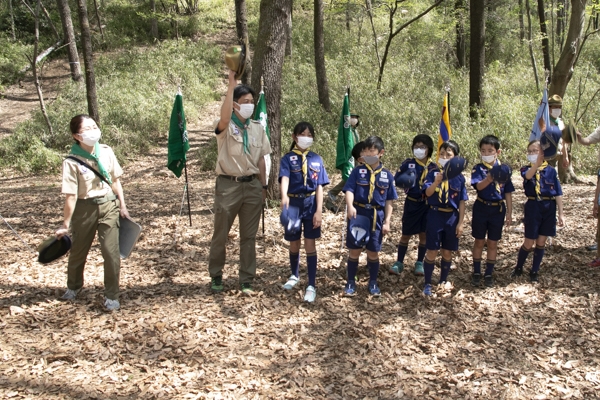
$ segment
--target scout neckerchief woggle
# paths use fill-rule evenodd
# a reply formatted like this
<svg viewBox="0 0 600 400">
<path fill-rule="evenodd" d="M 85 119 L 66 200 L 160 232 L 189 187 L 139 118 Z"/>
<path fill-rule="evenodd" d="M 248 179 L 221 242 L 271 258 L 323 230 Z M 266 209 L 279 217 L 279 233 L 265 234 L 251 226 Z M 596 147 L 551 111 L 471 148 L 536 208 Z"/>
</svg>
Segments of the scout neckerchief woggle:
<svg viewBox="0 0 600 400">
<path fill-rule="evenodd" d="M 540 176 L 540 172 L 544 170 L 548 165 L 547 161 L 544 161 L 541 166 L 537 169 L 535 174 L 536 182 L 535 184 L 536 198 L 538 201 L 541 200 L 541 192 L 540 181 L 541 177 Z"/>
<path fill-rule="evenodd" d="M 306 149 L 303 153 L 296 145 L 292 151 L 296 154 L 300 155 L 302 159 L 302 171 L 304 184 L 305 188 L 307 184 L 307 160 L 306 156 L 310 150 Z"/>
<path fill-rule="evenodd" d="M 235 113 L 234 111 L 232 114 L 232 120 L 236 126 L 242 129 L 243 133 L 242 135 L 243 139 L 243 143 L 244 151 L 246 154 L 250 154 L 247 129 L 249 125 L 249 122 L 248 123 L 244 123 L 239 119 Z M 247 121 L 250 121 L 250 119 L 247 119 Z"/>
<path fill-rule="evenodd" d="M 494 164 L 489 164 L 484 161 L 482 161 L 483 165 L 488 169 L 488 173 L 490 173 L 491 170 L 494 166 Z M 500 185 L 498 182 L 494 181 L 495 188 L 497 192 L 497 193 L 501 195 L 501 190 Z M 501 163 L 499 160 L 495 160 L 498 162 L 498 165 L 501 165 Z"/>
<path fill-rule="evenodd" d="M 97 141 L 94 146 L 94 149 L 92 154 L 84 150 L 78 143 L 74 144 L 71 148 L 70 154 L 76 155 L 96 162 L 100 173 L 105 177 L 109 184 L 112 184 L 111 176 L 100 161 L 100 147 Z"/>
<path fill-rule="evenodd" d="M 444 195 L 448 193 L 449 187 L 449 183 L 448 179 L 443 179 L 438 189 L 439 202 L 442 204 L 445 204 L 447 200 L 447 194 L 446 196 Z M 443 167 L 440 167 L 440 174 L 443 174 Z"/>
<path fill-rule="evenodd" d="M 378 168 L 374 170 L 373 169 L 370 165 L 365 163 L 366 168 L 370 171 L 370 183 L 368 199 L 368 204 L 372 201 L 374 189 L 375 189 L 375 185 L 376 175 L 377 175 L 381 172 L 383 168 L 382 164 L 379 164 L 379 168 Z"/>
<path fill-rule="evenodd" d="M 427 166 L 429 163 L 431 159 L 429 158 L 424 162 L 426 163 L 421 162 L 419 159 L 415 158 L 416 163 L 424 168 L 420 178 L 419 183 L 419 188 L 421 188 L 428 171 L 427 170 Z"/>
</svg>

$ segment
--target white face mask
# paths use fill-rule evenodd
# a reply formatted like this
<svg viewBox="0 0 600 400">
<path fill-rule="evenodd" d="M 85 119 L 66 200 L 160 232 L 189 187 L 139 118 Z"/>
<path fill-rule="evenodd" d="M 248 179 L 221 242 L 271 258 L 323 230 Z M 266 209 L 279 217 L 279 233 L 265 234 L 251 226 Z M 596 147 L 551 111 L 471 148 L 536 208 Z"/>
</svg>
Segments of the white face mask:
<svg viewBox="0 0 600 400">
<path fill-rule="evenodd" d="M 527 154 L 527 159 L 530 163 L 535 164 L 537 162 L 538 156 L 537 154 L 529 154 L 528 156 Z"/>
<path fill-rule="evenodd" d="M 372 164 L 378 163 L 379 159 L 379 156 L 362 156 L 363 160 L 365 164 L 374 165 Z"/>
<path fill-rule="evenodd" d="M 551 111 L 551 116 L 556 119 L 556 118 L 560 117 L 561 113 L 562 113 L 562 109 L 558 108 L 553 108 Z"/>
<path fill-rule="evenodd" d="M 311 137 L 298 136 L 297 139 L 297 146 L 301 148 L 302 149 L 308 149 L 313 143 L 313 138 Z"/>
<path fill-rule="evenodd" d="M 440 166 L 443 167 L 445 166 L 450 159 L 441 159 L 440 157 L 439 162 Z"/>
<path fill-rule="evenodd" d="M 416 158 L 420 160 L 425 158 L 427 154 L 427 150 L 426 149 L 422 149 L 416 148 L 418 149 L 413 149 L 413 153 Z"/>
<path fill-rule="evenodd" d="M 252 104 L 241 104 L 235 103 L 239 106 L 239 110 L 238 112 L 243 119 L 247 119 L 250 118 L 253 114 L 254 109 L 254 105 Z"/>
<path fill-rule="evenodd" d="M 487 156 L 481 156 L 482 161 L 489 164 L 493 163 L 495 161 L 495 157 L 494 155 L 491 155 Z"/>
<path fill-rule="evenodd" d="M 93 146 L 98 142 L 101 137 L 101 131 L 98 129 L 94 129 L 92 130 L 87 130 L 80 134 L 81 135 L 82 143 L 88 146 Z"/>
</svg>

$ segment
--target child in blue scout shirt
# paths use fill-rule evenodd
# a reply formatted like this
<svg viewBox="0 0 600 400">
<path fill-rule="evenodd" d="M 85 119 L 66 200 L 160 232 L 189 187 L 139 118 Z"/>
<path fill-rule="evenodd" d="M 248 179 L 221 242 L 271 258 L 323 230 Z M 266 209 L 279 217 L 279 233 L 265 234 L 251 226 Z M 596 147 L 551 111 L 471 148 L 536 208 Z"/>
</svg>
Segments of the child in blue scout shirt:
<svg viewBox="0 0 600 400">
<path fill-rule="evenodd" d="M 472 235 L 475 239 L 472 252 L 473 260 L 472 286 L 479 286 L 481 279 L 481 265 L 483 248 L 486 243 L 486 233 L 487 235 L 487 258 L 484 276 L 484 283 L 486 287 L 494 287 L 493 270 L 496 262 L 498 241 L 501 239 L 503 226 L 506 220 L 506 225 L 510 226 L 512 222 L 512 194 L 515 190 L 510 178 L 504 183 L 495 182 L 490 172 L 495 165 L 501 165 L 498 156 L 501 152 L 499 139 L 495 136 L 489 135 L 481 139 L 479 145 L 482 162 L 473 167 L 471 175 L 471 185 L 477 192 L 477 198 L 473 206 L 472 229 Z"/>
<path fill-rule="evenodd" d="M 317 254 L 314 240 L 321 237 L 323 194 L 323 186 L 330 183 L 321 157 L 315 153 L 308 150 L 312 144 L 315 135 L 313 126 L 306 122 L 300 122 L 294 128 L 292 137 L 293 141 L 290 152 L 281 158 L 279 175 L 282 203 L 282 208 L 293 206 L 299 209 L 303 228 L 298 233 L 291 235 L 285 234 L 284 239 L 290 241 L 289 255 L 291 271 L 291 275 L 283 288 L 290 291 L 299 281 L 299 254 L 301 242 L 301 231 L 304 231 L 305 246 L 308 274 L 308 285 L 305 292 L 304 301 L 313 303 L 316 297 Z"/>
<path fill-rule="evenodd" d="M 422 191 L 422 186 L 425 178 L 428 172 L 436 168 L 436 164 L 431 161 L 434 146 L 431 137 L 425 134 L 418 134 L 413 139 L 412 146 L 414 158 L 407 159 L 402 163 L 395 176 L 395 179 L 401 175 L 412 169 L 415 173 L 416 181 L 413 187 L 404 190 L 406 194 L 406 199 L 404 203 L 402 219 L 402 233 L 398 247 L 397 260 L 389 270 L 390 273 L 399 275 L 402 271 L 404 267 L 403 263 L 411 236 L 418 235 L 419 239 L 417 258 L 414 271 L 414 275 L 424 275 L 423 262 L 426 250 L 426 229 L 427 213 L 429 209 Z"/>
<path fill-rule="evenodd" d="M 544 154 L 539 141 L 531 141 L 527 149 L 529 165 L 521 168 L 521 175 L 524 179 L 523 186 L 528 200 L 525 204 L 524 211 L 525 240 L 518 253 L 517 265 L 511 274 L 511 278 L 520 276 L 523 272 L 523 266 L 530 252 L 534 253 L 530 277 L 531 283 L 538 282 L 538 274 L 545 249 L 544 249 L 547 237 L 556 235 L 556 224 L 564 226 L 562 195 L 562 189 L 555 168 L 549 165 L 544 159 Z M 558 222 L 555 216 L 558 208 Z"/>
<path fill-rule="evenodd" d="M 367 266 L 369 270 L 369 293 L 374 296 L 380 296 L 381 293 L 377 283 L 377 279 L 379 268 L 379 251 L 381 250 L 382 236 L 389 232 L 392 209 L 392 201 L 398 198 L 393 182 L 393 176 L 389 170 L 383 168 L 380 158 L 384 153 L 384 144 L 381 138 L 373 135 L 364 141 L 364 147 L 361 153 L 364 164 L 358 166 L 353 169 L 343 189 L 346 195 L 347 213 L 348 219 L 352 219 L 359 215 L 363 215 L 369 218 L 371 222 L 371 229 L 369 239 L 366 245 L 367 257 Z M 363 248 L 355 245 L 351 238 L 351 234 L 348 223 L 346 244 L 349 250 L 349 254 L 347 266 L 347 283 L 344 290 L 345 295 L 352 296 L 356 294 L 356 283 L 355 279 L 358 267 L 358 260 Z"/>
<path fill-rule="evenodd" d="M 437 255 L 440 248 L 442 254 L 440 283 L 446 282 L 450 270 L 452 259 L 452 251 L 458 250 L 459 238 L 462 234 L 465 209 L 465 201 L 468 200 L 464 175 L 460 175 L 450 180 L 443 180 L 443 168 L 448 161 L 459 154 L 459 146 L 455 141 L 450 140 L 440 145 L 439 156 L 439 169 L 434 169 L 427 174 L 423 186 L 423 192 L 427 198 L 427 203 L 430 208 L 427 219 L 426 236 L 426 246 L 427 250 L 424 262 L 424 268 L 425 284 L 423 293 L 427 296 L 432 296 L 432 288 L 431 281 Z"/>
</svg>

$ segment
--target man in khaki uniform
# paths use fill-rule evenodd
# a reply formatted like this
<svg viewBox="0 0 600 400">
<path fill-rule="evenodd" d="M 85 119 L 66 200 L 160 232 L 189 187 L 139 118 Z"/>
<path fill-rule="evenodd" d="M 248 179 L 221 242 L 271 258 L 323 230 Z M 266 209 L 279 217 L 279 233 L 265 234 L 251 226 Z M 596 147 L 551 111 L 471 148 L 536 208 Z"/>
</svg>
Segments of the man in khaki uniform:
<svg viewBox="0 0 600 400">
<path fill-rule="evenodd" d="M 270 145 L 263 126 L 257 121 L 250 120 L 254 109 L 254 92 L 251 87 L 237 84 L 234 71 L 230 71 L 227 93 L 221 109 L 220 119 L 215 123 L 215 132 L 217 136 L 218 152 L 216 171 L 218 175 L 216 182 L 214 210 L 214 230 L 211 242 L 209 260 L 209 271 L 211 278 L 211 289 L 215 292 L 223 291 L 222 272 L 226 257 L 226 244 L 229 231 L 236 217 L 239 217 L 240 250 L 239 280 L 242 292 L 249 294 L 253 293 L 252 282 L 256 272 L 256 254 L 255 243 L 262 207 L 266 194 L 266 176 L 264 156 L 271 153 Z"/>
</svg>

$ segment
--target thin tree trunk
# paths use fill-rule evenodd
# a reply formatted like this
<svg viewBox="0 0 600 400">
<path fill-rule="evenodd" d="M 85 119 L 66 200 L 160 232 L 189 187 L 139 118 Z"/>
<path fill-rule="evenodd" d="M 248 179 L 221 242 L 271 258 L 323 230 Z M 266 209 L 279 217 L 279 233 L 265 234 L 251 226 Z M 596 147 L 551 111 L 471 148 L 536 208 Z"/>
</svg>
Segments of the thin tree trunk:
<svg viewBox="0 0 600 400">
<path fill-rule="evenodd" d="M 377 34 L 375 28 L 372 11 L 372 4 L 371 0 L 365 0 L 366 11 L 369 18 L 372 30 L 375 50 L 376 55 L 378 63 L 378 67 L 381 68 L 381 58 L 379 52 L 378 45 L 378 41 Z"/>
<path fill-rule="evenodd" d="M 61 40 L 61 37 L 49 14 L 47 10 L 41 2 L 40 4 L 41 8 L 48 22 L 56 36 L 58 40 Z"/>
<path fill-rule="evenodd" d="M 53 135 L 53 131 L 51 123 L 49 119 L 45 105 L 41 86 L 39 78 L 38 73 L 36 62 L 38 54 L 39 38 L 39 17 L 41 5 L 41 0 L 37 0 L 36 7 L 34 14 L 34 47 L 33 56 L 31 60 L 31 64 L 33 77 L 40 104 L 41 111 L 43 115 L 47 125 L 49 132 L 51 138 Z"/>
<path fill-rule="evenodd" d="M 9 6 L 9 10 L 11 22 L 12 41 L 16 41 L 15 26 L 14 18 L 14 14 L 12 4 L 12 0 L 8 0 Z"/>
<path fill-rule="evenodd" d="M 102 40 L 103 42 L 104 40 L 104 36 L 103 31 L 102 24 L 98 7 L 97 2 L 97 0 L 94 0 L 94 2 L 95 12 L 98 24 L 99 29 L 101 34 Z"/>
<path fill-rule="evenodd" d="M 519 25 L 520 29 L 519 30 L 519 36 L 521 43 L 523 43 L 525 38 L 524 14 L 523 4 L 523 0 L 518 0 L 519 8 Z"/>
<path fill-rule="evenodd" d="M 331 111 L 326 70 L 324 50 L 324 44 L 323 7 L 323 0 L 314 0 L 314 40 L 315 62 L 315 69 L 319 102 L 327 112 Z"/>
<path fill-rule="evenodd" d="M 469 92 L 469 105 L 471 118 L 477 118 L 479 115 L 479 111 L 483 106 L 483 78 L 485 66 L 485 20 L 486 0 L 472 1 L 470 5 L 470 24 L 471 28 L 470 51 Z"/>
<path fill-rule="evenodd" d="M 153 14 L 151 20 L 150 19 L 151 25 L 151 35 L 154 40 L 158 39 L 158 21 L 156 17 L 156 0 L 150 0 L 150 5 L 151 11 Z"/>
<path fill-rule="evenodd" d="M 532 28 L 531 16 L 529 0 L 525 0 L 527 20 L 528 20 L 528 45 L 532 67 L 535 79 L 537 91 L 540 92 L 540 87 L 536 61 L 533 49 Z"/>
<path fill-rule="evenodd" d="M 465 11 L 465 0 L 456 0 L 455 5 L 456 27 L 456 45 L 457 67 L 460 68 L 464 68 L 466 65 L 466 48 L 465 27 L 464 23 Z"/>
<path fill-rule="evenodd" d="M 236 34 L 239 41 L 243 43 L 248 43 L 248 38 L 247 15 L 246 4 L 245 0 L 235 0 L 236 24 Z M 246 49 L 246 55 L 247 61 L 245 70 L 241 77 L 242 83 L 246 84 L 250 84 L 251 72 L 251 60 L 250 49 Z"/>
<path fill-rule="evenodd" d="M 86 90 L 89 115 L 98 123 L 100 123 L 99 115 L 99 111 L 96 92 L 93 57 L 91 38 L 86 1 L 87 0 L 77 0 L 78 6 L 78 12 L 81 29 L 81 36 L 84 61 L 86 84 Z"/>
<path fill-rule="evenodd" d="M 71 11 L 69 5 L 68 0 L 57 0 L 57 6 L 61 19 L 63 31 L 64 42 L 68 44 L 68 57 L 71 74 L 73 81 L 81 81 L 81 72 L 75 37 L 71 16 Z"/>
<path fill-rule="evenodd" d="M 346 5 L 345 13 L 346 21 L 346 28 L 349 33 L 350 30 L 351 15 L 350 12 L 350 0 L 347 0 Z"/>
<path fill-rule="evenodd" d="M 544 4 L 543 0 L 538 0 L 538 12 L 540 24 L 540 30 L 542 34 L 542 48 L 544 65 L 544 69 L 550 72 L 548 79 L 551 79 L 552 73 L 552 67 L 550 59 L 550 52 L 548 35 L 547 30 L 545 14 Z"/>
</svg>

